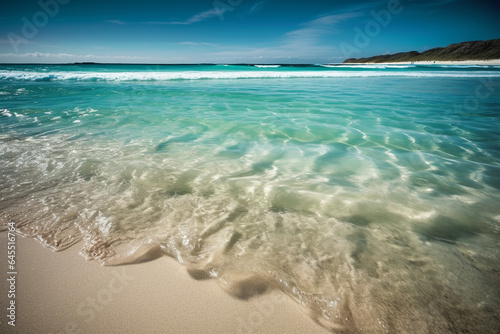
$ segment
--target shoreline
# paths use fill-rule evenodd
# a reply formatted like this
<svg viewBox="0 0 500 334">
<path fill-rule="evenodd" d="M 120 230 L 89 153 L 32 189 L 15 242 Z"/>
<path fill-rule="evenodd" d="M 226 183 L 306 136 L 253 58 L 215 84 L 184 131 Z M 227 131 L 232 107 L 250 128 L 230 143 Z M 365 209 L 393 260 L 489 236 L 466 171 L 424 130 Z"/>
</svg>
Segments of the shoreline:
<svg viewBox="0 0 500 334">
<path fill-rule="evenodd" d="M 383 62 L 377 63 L 373 62 L 363 63 L 341 63 L 347 65 L 351 65 L 355 64 L 362 65 L 468 65 L 491 66 L 500 66 L 500 59 L 495 60 L 478 60 L 456 61 L 425 61 L 403 62 L 386 62 L 388 63 Z"/>
<path fill-rule="evenodd" d="M 239 300 L 229 295 L 220 288 L 215 280 L 197 281 L 190 277 L 185 267 L 168 257 L 162 257 L 156 260 L 139 264 L 105 267 L 94 261 L 88 261 L 78 254 L 78 245 L 57 253 L 44 247 L 36 241 L 16 235 L 16 327 L 8 326 L 4 320 L 0 324 L 0 332 L 20 333 L 229 333 L 328 333 L 328 331 L 312 320 L 296 303 L 283 293 L 273 292 L 247 300 Z M 3 311 L 2 320 L 6 319 L 8 303 L 8 281 L 3 279 L 1 285 L 0 307 Z M 0 232 L 1 244 L 5 246 L 1 256 L 0 265 L 7 276 L 7 233 Z"/>
</svg>

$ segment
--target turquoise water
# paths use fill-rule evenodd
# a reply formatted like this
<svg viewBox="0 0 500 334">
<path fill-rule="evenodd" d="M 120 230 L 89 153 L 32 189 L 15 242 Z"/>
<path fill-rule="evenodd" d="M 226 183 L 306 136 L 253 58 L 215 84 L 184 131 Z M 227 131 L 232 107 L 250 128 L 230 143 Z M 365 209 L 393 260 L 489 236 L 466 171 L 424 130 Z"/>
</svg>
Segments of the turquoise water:
<svg viewBox="0 0 500 334">
<path fill-rule="evenodd" d="M 458 66 L 290 66 L 272 67 L 205 65 L 164 66 L 148 65 L 0 65 L 0 222 L 3 229 L 13 220 L 22 235 L 34 237 L 47 246 L 59 251 L 77 243 L 85 257 L 110 265 L 148 261 L 168 254 L 184 264 L 191 275 L 198 279 L 212 278 L 235 297 L 245 298 L 277 288 L 290 296 L 323 326 L 348 333 L 496 333 L 500 325 L 500 93 L 500 67 Z"/>
</svg>

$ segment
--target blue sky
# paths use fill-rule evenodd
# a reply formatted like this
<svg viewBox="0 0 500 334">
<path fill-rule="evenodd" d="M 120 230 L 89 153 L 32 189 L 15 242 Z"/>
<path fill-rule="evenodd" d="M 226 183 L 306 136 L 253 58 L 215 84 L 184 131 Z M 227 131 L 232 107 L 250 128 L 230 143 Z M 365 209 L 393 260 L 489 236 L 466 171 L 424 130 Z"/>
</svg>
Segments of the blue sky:
<svg viewBox="0 0 500 334">
<path fill-rule="evenodd" d="M 500 5 L 498 1 L 430 0 L 303 1 L 291 0 L 140 0 L 111 0 L 0 0 L 0 62 L 36 62 L 63 63 L 81 61 L 135 63 L 330 63 L 341 62 L 348 57 L 359 57 L 413 50 L 420 51 L 463 41 L 500 38 Z"/>
</svg>

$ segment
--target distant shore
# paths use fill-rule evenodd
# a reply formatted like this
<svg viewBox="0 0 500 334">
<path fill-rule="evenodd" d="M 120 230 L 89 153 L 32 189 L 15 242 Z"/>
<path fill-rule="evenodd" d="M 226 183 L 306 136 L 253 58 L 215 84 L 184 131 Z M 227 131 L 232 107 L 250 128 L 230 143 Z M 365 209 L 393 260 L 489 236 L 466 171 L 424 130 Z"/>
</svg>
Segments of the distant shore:
<svg viewBox="0 0 500 334">
<path fill-rule="evenodd" d="M 417 51 L 401 52 L 393 54 L 386 54 L 360 58 L 348 58 L 343 63 L 394 63 L 399 62 L 433 64 L 440 61 L 444 64 L 449 64 L 462 63 L 465 65 L 476 65 L 476 61 L 482 64 L 489 65 L 483 62 L 494 62 L 491 65 L 497 65 L 500 58 L 500 39 L 494 39 L 483 41 L 470 41 L 452 44 L 445 47 L 438 47 L 427 50 L 421 53 Z"/>
<path fill-rule="evenodd" d="M 369 64 L 376 65 L 412 65 L 410 64 L 417 65 L 472 65 L 495 66 L 500 66 L 500 59 L 493 60 L 478 60 L 456 61 L 426 61 L 404 62 L 397 62 L 377 63 L 373 62 L 361 63 L 342 63 L 345 64 L 365 65 Z"/>
</svg>

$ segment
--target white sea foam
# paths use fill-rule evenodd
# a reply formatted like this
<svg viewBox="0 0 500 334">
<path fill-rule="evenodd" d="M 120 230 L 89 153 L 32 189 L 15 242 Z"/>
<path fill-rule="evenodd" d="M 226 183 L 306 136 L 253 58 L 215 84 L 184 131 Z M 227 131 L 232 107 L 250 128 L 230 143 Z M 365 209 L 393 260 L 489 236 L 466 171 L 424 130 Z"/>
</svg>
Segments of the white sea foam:
<svg viewBox="0 0 500 334">
<path fill-rule="evenodd" d="M 349 68 L 368 69 L 383 69 L 387 67 L 385 65 L 369 64 L 358 64 L 360 65 L 352 64 L 340 64 L 334 65 L 324 64 L 326 65 L 321 65 L 322 67 L 333 68 Z"/>
<path fill-rule="evenodd" d="M 451 72 L 443 71 L 385 71 L 382 69 L 378 71 L 351 71 L 347 70 L 315 71 L 215 71 L 187 71 L 165 72 L 70 72 L 55 71 L 50 73 L 16 71 L 0 71 L 0 80 L 41 81 L 62 81 L 66 80 L 83 81 L 113 81 L 117 82 L 126 81 L 159 81 L 182 80 L 219 79 L 270 79 L 277 78 L 281 79 L 290 78 L 327 78 L 350 77 L 465 77 L 500 77 L 500 72 L 490 71 L 475 72 L 465 71 L 455 71 Z"/>
<path fill-rule="evenodd" d="M 254 65 L 255 67 L 262 68 L 278 68 L 282 66 L 280 65 Z"/>
<path fill-rule="evenodd" d="M 0 109 L 2 115 L 9 117 L 12 117 L 13 116 L 8 109 Z"/>
</svg>

